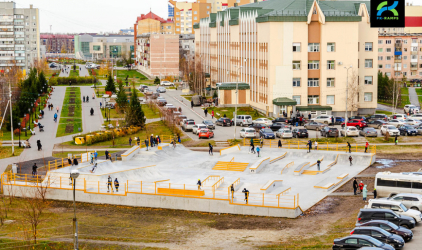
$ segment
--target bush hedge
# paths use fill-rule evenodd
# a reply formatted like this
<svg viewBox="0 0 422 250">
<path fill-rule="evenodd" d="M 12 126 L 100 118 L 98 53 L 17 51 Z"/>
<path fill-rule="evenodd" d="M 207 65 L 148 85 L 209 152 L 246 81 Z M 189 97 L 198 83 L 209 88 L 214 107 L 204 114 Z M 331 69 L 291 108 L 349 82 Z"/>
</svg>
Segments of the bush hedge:
<svg viewBox="0 0 422 250">
<path fill-rule="evenodd" d="M 98 131 L 96 132 L 79 135 L 73 136 L 73 141 L 75 141 L 76 137 L 83 137 L 88 145 L 99 142 L 108 141 L 109 141 L 113 139 L 113 131 L 114 133 L 114 138 L 121 137 L 128 135 L 134 134 L 141 130 L 141 128 L 132 126 L 133 127 L 127 127 L 116 129 L 105 131 Z"/>
<path fill-rule="evenodd" d="M 55 86 L 60 85 L 64 85 L 83 84 L 90 84 L 97 83 L 98 81 L 96 78 L 92 77 L 54 77 L 56 78 L 51 78 L 49 82 L 49 85 Z"/>
</svg>

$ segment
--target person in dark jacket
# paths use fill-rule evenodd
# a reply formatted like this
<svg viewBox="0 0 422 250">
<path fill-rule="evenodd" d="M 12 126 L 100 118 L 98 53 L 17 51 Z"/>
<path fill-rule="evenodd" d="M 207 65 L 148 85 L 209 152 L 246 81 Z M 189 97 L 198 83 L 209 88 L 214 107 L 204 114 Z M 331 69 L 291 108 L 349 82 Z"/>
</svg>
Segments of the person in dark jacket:
<svg viewBox="0 0 422 250">
<path fill-rule="evenodd" d="M 308 117 L 309 121 L 311 118 L 311 114 L 309 112 Z"/>
<path fill-rule="evenodd" d="M 234 193 L 235 189 L 234 191 L 234 186 L 235 185 L 231 184 L 230 188 L 232 196 L 232 201 L 234 198 Z"/>
<path fill-rule="evenodd" d="M 200 191 L 202 184 L 200 180 L 199 178 L 197 183 L 198 187 L 198 191 L 199 189 Z"/>
<path fill-rule="evenodd" d="M 358 184 L 356 179 L 355 177 L 353 183 L 354 195 L 356 195 L 357 194 Z"/>
<path fill-rule="evenodd" d="M 119 188 L 119 183 L 116 177 L 114 181 L 114 185 L 115 187 L 117 193 Z"/>
<path fill-rule="evenodd" d="M 154 147 L 154 139 L 153 134 L 151 134 L 150 139 L 150 143 L 151 147 Z"/>
<path fill-rule="evenodd" d="M 312 148 L 312 142 L 313 141 L 309 140 L 307 146 L 308 144 L 308 149 L 307 153 L 310 153 Z"/>
<path fill-rule="evenodd" d="M 145 139 L 145 144 L 148 152 L 148 150 L 149 143 L 148 139 L 149 138 Z"/>
<path fill-rule="evenodd" d="M 191 108 L 193 109 L 194 104 L 192 100 L 191 101 Z"/>
<path fill-rule="evenodd" d="M 282 144 L 280 139 L 278 142 L 278 148 L 282 148 Z"/>
<path fill-rule="evenodd" d="M 319 158 L 317 161 L 317 166 L 319 172 L 320 170 L 320 164 L 321 162 Z"/>
<path fill-rule="evenodd" d="M 69 157 L 68 159 L 68 163 L 71 167 L 72 163 L 72 161 Z"/>
<path fill-rule="evenodd" d="M 248 200 L 249 192 L 245 187 L 244 190 L 241 192 L 245 194 L 245 198 L 246 204 L 248 204 Z"/>
<path fill-rule="evenodd" d="M 349 153 L 351 153 L 351 145 L 348 141 L 347 144 L 348 149 L 349 147 Z M 347 152 L 346 151 L 346 153 L 347 153 Z"/>
<path fill-rule="evenodd" d="M 105 152 L 106 160 L 108 160 L 108 157 L 109 153 L 107 149 Z"/>
<path fill-rule="evenodd" d="M 209 154 L 213 155 L 213 145 L 212 147 L 211 143 L 209 143 Z"/>
<path fill-rule="evenodd" d="M 77 158 L 74 158 L 73 160 L 73 164 L 74 166 L 78 166 L 78 162 Z"/>
<path fill-rule="evenodd" d="M 374 196 L 374 199 L 378 198 L 377 197 L 377 192 L 375 187 L 373 192 Z"/>
<path fill-rule="evenodd" d="M 38 168 L 35 162 L 32 168 L 32 175 L 34 178 L 37 174 L 37 168 Z"/>
</svg>

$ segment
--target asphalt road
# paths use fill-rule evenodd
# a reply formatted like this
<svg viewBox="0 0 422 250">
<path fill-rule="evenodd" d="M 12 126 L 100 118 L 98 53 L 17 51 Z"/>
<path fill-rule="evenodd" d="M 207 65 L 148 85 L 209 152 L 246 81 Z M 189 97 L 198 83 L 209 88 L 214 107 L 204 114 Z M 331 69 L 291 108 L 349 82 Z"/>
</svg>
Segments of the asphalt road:
<svg viewBox="0 0 422 250">
<path fill-rule="evenodd" d="M 416 227 L 412 229 L 413 233 L 414 233 L 414 237 L 410 242 L 406 243 L 404 247 L 402 248 L 405 250 L 418 250 L 422 249 L 422 223 L 419 223 Z"/>
</svg>

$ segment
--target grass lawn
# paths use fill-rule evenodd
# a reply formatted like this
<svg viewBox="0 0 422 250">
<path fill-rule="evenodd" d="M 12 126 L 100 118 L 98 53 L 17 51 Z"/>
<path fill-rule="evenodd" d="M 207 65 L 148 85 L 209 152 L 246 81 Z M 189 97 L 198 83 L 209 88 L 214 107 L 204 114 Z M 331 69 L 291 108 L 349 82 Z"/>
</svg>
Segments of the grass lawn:
<svg viewBox="0 0 422 250">
<path fill-rule="evenodd" d="M 57 132 L 56 137 L 60 137 L 73 134 L 79 133 L 83 131 L 82 123 L 82 119 L 73 119 L 73 122 L 68 122 L 66 118 L 62 118 L 61 120 L 60 118 L 60 124 L 59 124 Z M 66 132 L 66 127 L 69 123 L 73 124 L 73 128 L 72 132 Z M 82 129 L 79 132 L 78 128 Z"/>
<path fill-rule="evenodd" d="M 141 85 L 154 86 L 155 86 L 154 81 L 155 80 L 150 80 L 146 79 L 144 80 L 140 80 L 139 83 L 140 83 L 139 86 Z"/>
<path fill-rule="evenodd" d="M 82 132 L 83 128 L 82 119 L 81 96 L 80 87 L 67 87 L 66 90 L 65 96 L 61 110 L 61 114 L 58 128 L 57 132 L 56 137 L 60 137 L 62 136 L 69 135 Z M 73 124 L 73 128 L 66 133 L 66 128 L 68 124 Z M 74 107 L 74 116 L 69 116 L 69 109 Z M 70 103 L 70 99 L 74 99 L 74 103 Z M 80 132 L 79 130 L 80 127 Z"/>
<path fill-rule="evenodd" d="M 180 95 L 189 101 L 193 100 L 192 99 L 192 96 L 194 95 Z"/>
<path fill-rule="evenodd" d="M 151 109 L 148 104 L 144 104 L 142 105 L 141 106 L 146 118 L 149 119 L 159 118 L 161 117 L 159 111 L 158 112 L 158 108 L 155 107 L 155 109 Z"/>
<path fill-rule="evenodd" d="M 107 108 L 107 117 L 110 113 L 110 117 L 113 118 L 125 118 L 125 114 L 123 113 L 118 113 L 117 114 L 116 109 L 112 109 L 108 110 Z M 102 111 L 102 112 L 104 118 L 104 108 Z"/>
<path fill-rule="evenodd" d="M 378 110 L 377 109 L 375 113 L 378 114 L 384 114 L 388 116 L 392 115 L 392 112 L 390 111 Z"/>
<path fill-rule="evenodd" d="M 0 132 L 0 140 L 2 140 L 6 141 L 11 140 L 11 131 L 6 131 L 6 127 L 5 124 Z M 21 141 L 24 140 L 29 139 L 31 136 L 31 132 L 29 131 L 27 132 L 27 136 L 25 136 L 25 132 L 23 130 L 20 135 Z M 14 141 L 19 140 L 19 135 L 14 135 Z M 32 123 L 31 125 L 31 129 L 34 130 Z M 36 132 L 38 132 L 37 130 Z M 2 135 L 4 136 L 1 136 Z"/>
<path fill-rule="evenodd" d="M 78 77 L 79 75 L 79 70 L 71 70 L 69 76 L 72 77 Z"/>
<path fill-rule="evenodd" d="M 12 147 L 10 146 L 1 146 L 0 149 L 0 159 L 2 159 L 12 157 Z M 20 149 L 19 145 L 19 141 L 18 140 L 14 142 L 16 143 L 15 144 L 14 151 L 15 156 L 19 156 L 22 152 L 24 149 L 22 146 Z M 21 141 L 22 143 L 22 140 Z"/>
<path fill-rule="evenodd" d="M 418 96 L 419 103 L 422 104 L 422 88 L 415 88 L 416 92 Z"/>
<path fill-rule="evenodd" d="M 404 87 L 402 88 L 401 89 L 401 105 L 398 106 L 399 108 L 403 108 L 405 105 L 410 104 L 408 88 Z"/>
<path fill-rule="evenodd" d="M 122 79 L 124 80 L 128 75 L 129 81 L 131 78 L 135 78 L 141 80 L 147 79 L 144 75 L 135 70 L 117 70 L 117 77 L 118 79 Z"/>
<path fill-rule="evenodd" d="M 224 114 L 225 114 L 227 118 L 232 119 L 233 117 L 233 113 L 236 109 L 233 107 L 227 107 L 221 108 L 215 107 L 212 107 L 208 108 L 208 115 L 210 115 L 212 110 L 214 110 L 214 114 L 217 119 L 224 116 Z M 266 116 L 264 115 L 263 115 L 257 111 L 250 107 L 238 107 L 237 110 L 237 115 L 251 115 L 253 120 L 257 119 L 258 118 L 262 118 Z"/>
</svg>

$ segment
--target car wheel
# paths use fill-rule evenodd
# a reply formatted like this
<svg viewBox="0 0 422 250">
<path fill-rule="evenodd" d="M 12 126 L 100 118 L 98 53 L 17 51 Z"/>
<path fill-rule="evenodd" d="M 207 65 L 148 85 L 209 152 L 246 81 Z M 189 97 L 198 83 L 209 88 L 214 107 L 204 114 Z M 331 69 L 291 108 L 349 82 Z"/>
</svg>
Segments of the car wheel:
<svg viewBox="0 0 422 250">
<path fill-rule="evenodd" d="M 380 129 L 381 127 L 381 125 L 378 125 L 377 129 Z"/>
<path fill-rule="evenodd" d="M 317 127 L 316 130 L 317 131 L 321 130 Z"/>
<path fill-rule="evenodd" d="M 359 126 L 355 126 L 357 127 L 355 128 L 359 130 L 361 128 Z"/>
<path fill-rule="evenodd" d="M 408 225 L 404 224 L 399 226 L 403 227 L 407 229 L 410 229 Z"/>
<path fill-rule="evenodd" d="M 241 122 L 240 125 L 242 127 L 245 125 Z"/>
<path fill-rule="evenodd" d="M 419 208 L 417 207 L 413 207 L 409 208 L 417 211 L 419 211 Z"/>
</svg>

